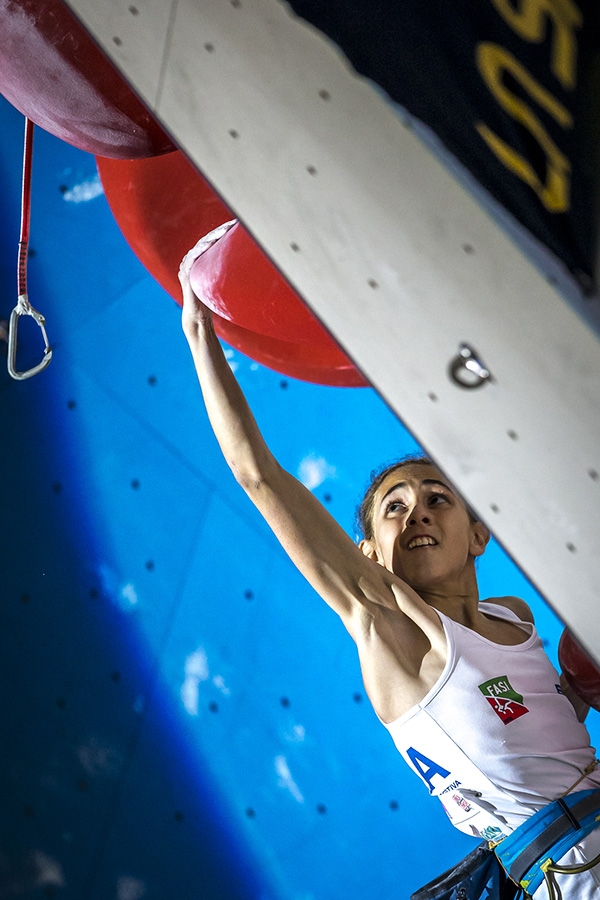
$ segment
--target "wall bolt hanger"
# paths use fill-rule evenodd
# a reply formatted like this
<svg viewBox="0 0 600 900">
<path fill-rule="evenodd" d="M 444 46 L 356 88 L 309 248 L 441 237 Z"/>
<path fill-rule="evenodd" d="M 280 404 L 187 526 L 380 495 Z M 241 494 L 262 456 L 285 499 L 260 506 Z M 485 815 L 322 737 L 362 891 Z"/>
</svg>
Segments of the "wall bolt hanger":
<svg viewBox="0 0 600 900">
<path fill-rule="evenodd" d="M 491 373 L 484 364 L 472 347 L 465 343 L 459 344 L 459 352 L 451 361 L 449 365 L 449 375 L 452 381 L 460 387 L 468 389 L 472 389 L 480 387 L 487 381 L 493 380 Z"/>
</svg>

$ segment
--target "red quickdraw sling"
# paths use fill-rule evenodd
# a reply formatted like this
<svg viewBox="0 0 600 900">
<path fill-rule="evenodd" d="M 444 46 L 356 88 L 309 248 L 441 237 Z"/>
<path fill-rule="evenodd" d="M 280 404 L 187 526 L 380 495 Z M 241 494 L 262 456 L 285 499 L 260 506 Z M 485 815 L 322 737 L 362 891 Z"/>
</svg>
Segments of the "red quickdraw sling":
<svg viewBox="0 0 600 900">
<path fill-rule="evenodd" d="M 7 364 L 9 375 L 16 380 L 23 380 L 33 376 L 46 368 L 52 357 L 52 350 L 49 344 L 45 328 L 45 317 L 29 304 L 27 292 L 27 263 L 29 243 L 33 138 L 33 122 L 26 118 L 25 123 L 21 217 L 18 261 L 18 298 L 17 303 L 11 314 L 8 332 L 8 353 Z M 44 341 L 44 351 L 42 360 L 36 365 L 24 371 L 18 371 L 16 367 L 18 320 L 21 315 L 30 315 L 40 328 Z"/>
</svg>

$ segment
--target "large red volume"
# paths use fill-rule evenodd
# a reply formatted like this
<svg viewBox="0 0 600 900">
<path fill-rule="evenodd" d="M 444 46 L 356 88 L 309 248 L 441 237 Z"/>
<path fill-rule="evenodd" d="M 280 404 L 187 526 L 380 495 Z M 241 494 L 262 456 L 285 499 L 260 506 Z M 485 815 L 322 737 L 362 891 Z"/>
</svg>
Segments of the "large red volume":
<svg viewBox="0 0 600 900">
<path fill-rule="evenodd" d="M 279 340 L 330 348 L 333 341 L 311 312 L 284 280 L 267 257 L 258 250 L 256 243 L 238 222 L 194 262 L 191 272 L 191 283 L 196 293 L 217 314 L 233 323 Z"/>
<path fill-rule="evenodd" d="M 74 146 L 97 155 L 120 159 L 148 157 L 174 150 L 174 145 L 138 98 L 61 0 L 0 0 L 0 90 L 7 100 L 36 124 Z"/>
<path fill-rule="evenodd" d="M 215 325 L 218 334 L 234 347 L 255 360 L 283 374 L 313 382 L 337 386 L 365 386 L 364 379 L 310 312 L 244 229 L 237 225 L 230 233 L 237 234 L 234 245 L 225 242 L 223 259 L 219 259 L 219 242 L 204 256 L 215 261 L 203 278 L 202 298 L 216 310 Z M 96 160 L 109 204 L 124 235 L 139 259 L 162 286 L 180 303 L 181 293 L 177 273 L 181 259 L 198 239 L 234 216 L 180 151 L 165 156 L 142 160 Z"/>
</svg>

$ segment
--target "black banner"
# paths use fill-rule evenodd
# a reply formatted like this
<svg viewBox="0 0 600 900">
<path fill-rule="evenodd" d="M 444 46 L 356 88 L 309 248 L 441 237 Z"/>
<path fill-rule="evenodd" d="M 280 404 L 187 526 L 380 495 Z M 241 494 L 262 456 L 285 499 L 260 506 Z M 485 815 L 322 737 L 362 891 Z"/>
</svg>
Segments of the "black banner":
<svg viewBox="0 0 600 900">
<path fill-rule="evenodd" d="M 520 222 L 562 260 L 588 293 L 592 290 L 596 236 L 596 191 L 600 141 L 600 0 L 404 0 L 290 0 L 295 12 L 321 30 L 339 45 L 356 70 L 379 84 L 391 97 L 428 126 L 477 179 Z"/>
</svg>

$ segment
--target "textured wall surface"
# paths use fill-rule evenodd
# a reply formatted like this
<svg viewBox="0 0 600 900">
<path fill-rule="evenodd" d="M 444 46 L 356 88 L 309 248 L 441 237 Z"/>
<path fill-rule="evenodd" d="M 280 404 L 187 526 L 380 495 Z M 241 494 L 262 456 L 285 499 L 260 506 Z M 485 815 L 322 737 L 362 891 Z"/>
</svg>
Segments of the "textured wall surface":
<svg viewBox="0 0 600 900">
<path fill-rule="evenodd" d="M 55 354 L 48 371 L 27 382 L 15 383 L 0 369 L 2 515 L 0 519 L 0 693 L 2 704 L 0 843 L 0 898 L 87 900 L 282 898 L 293 900 L 355 900 L 385 895 L 402 898 L 465 854 L 475 843 L 453 831 L 418 779 L 404 767 L 365 699 L 353 646 L 341 626 L 299 577 L 229 476 L 206 423 L 175 303 L 156 286 L 126 247 L 103 198 L 93 158 L 36 131 L 29 287 L 31 304 L 44 313 Z M 230 350 L 230 360 L 280 461 L 303 479 L 351 532 L 354 505 L 373 465 L 415 449 L 414 441 L 371 390 L 329 389 L 284 379 Z M 0 319 L 7 320 L 14 302 L 23 119 L 3 101 L 0 105 L 0 182 L 3 214 L 0 226 Z M 495 544 L 480 567 L 482 593 L 520 593 L 534 606 L 542 634 L 554 651 L 560 626 Z M 21 321 L 20 367 L 37 359 L 39 335 L 30 320 Z"/>
</svg>

